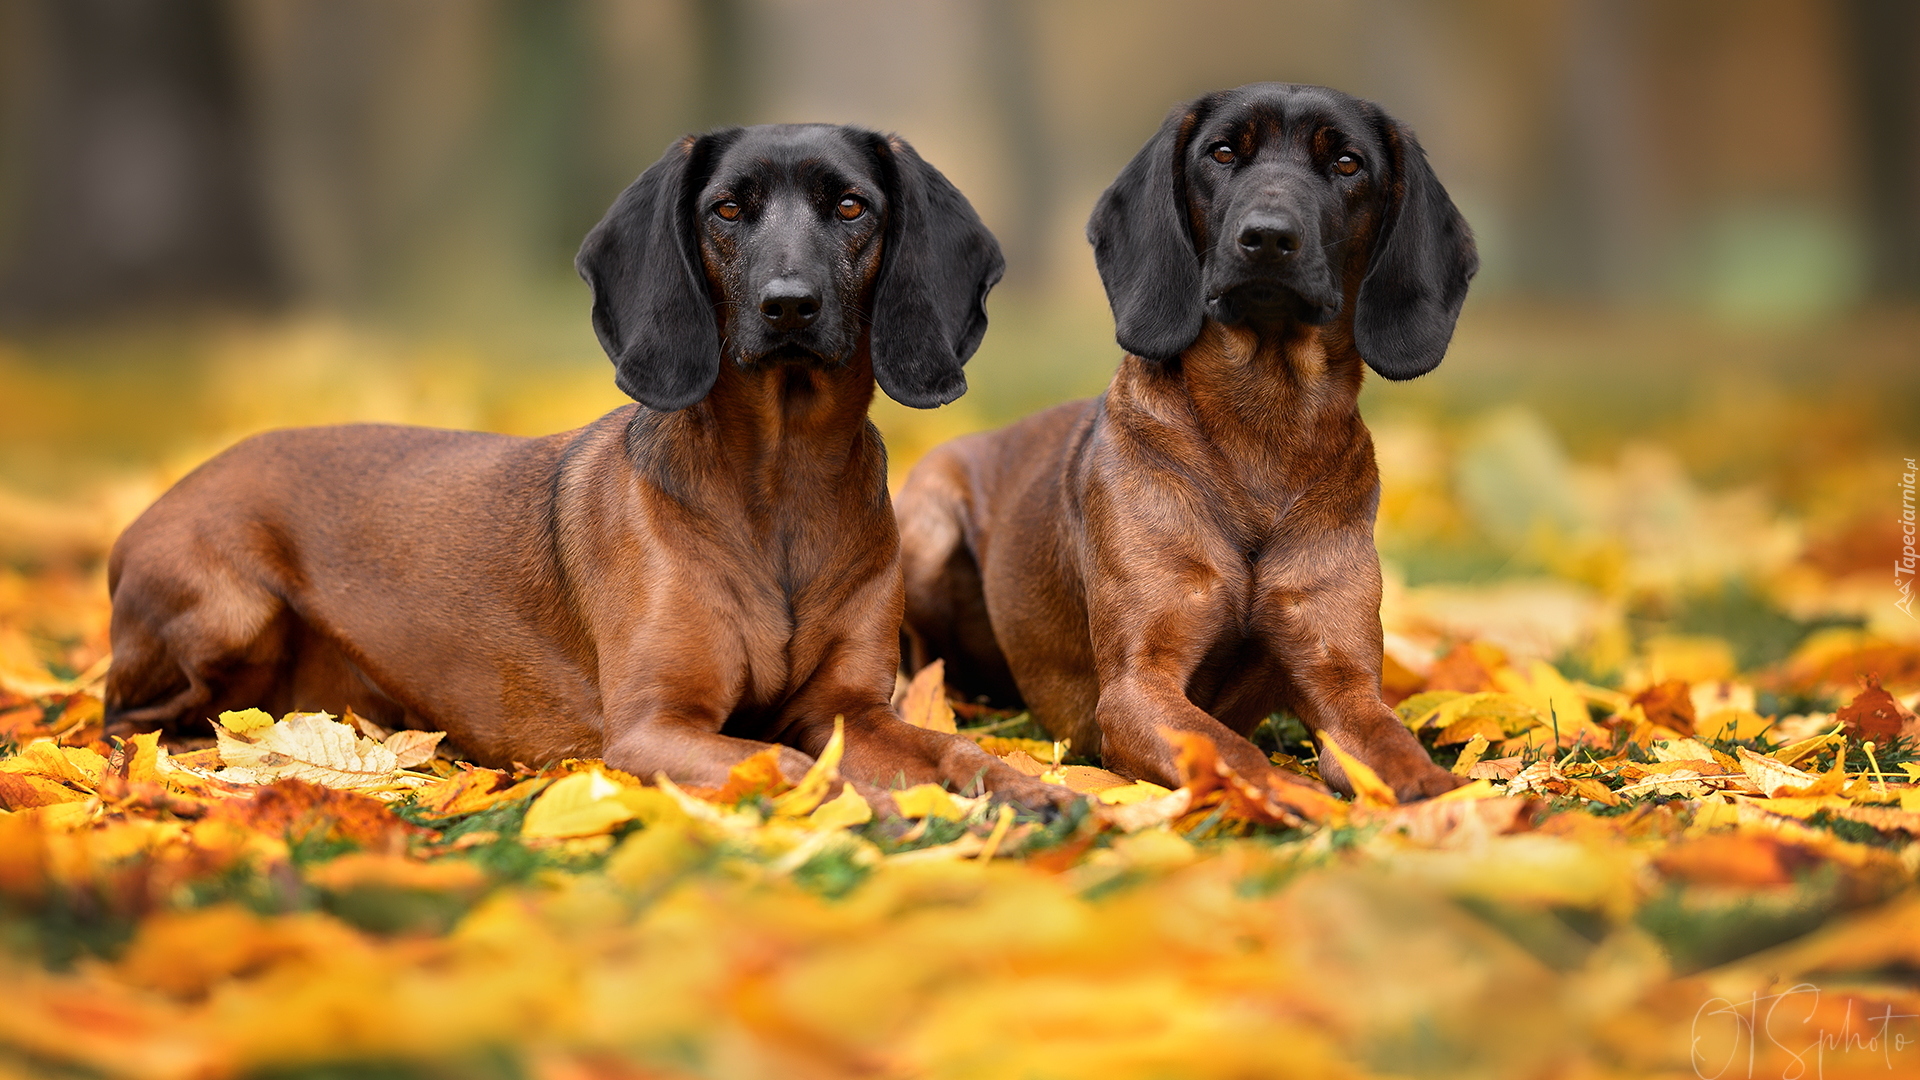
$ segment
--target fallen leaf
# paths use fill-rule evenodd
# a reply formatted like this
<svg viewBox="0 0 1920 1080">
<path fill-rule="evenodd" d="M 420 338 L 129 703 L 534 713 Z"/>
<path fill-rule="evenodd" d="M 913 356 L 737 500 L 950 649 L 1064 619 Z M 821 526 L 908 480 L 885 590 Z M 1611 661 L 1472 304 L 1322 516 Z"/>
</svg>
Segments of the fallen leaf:
<svg viewBox="0 0 1920 1080">
<path fill-rule="evenodd" d="M 838 796 L 822 803 L 807 816 L 808 825 L 816 829 L 842 829 L 866 823 L 872 819 L 873 815 L 870 805 L 850 784 L 844 784 Z"/>
<path fill-rule="evenodd" d="M 221 801 L 212 806 L 208 816 L 212 822 L 229 822 L 255 832 L 295 841 L 316 837 L 339 839 L 370 848 L 386 848 L 402 844 L 419 830 L 392 815 L 380 801 L 367 796 L 289 777 L 252 789 L 251 797 Z"/>
<path fill-rule="evenodd" d="M 748 798 L 776 796 L 792 789 L 793 783 L 782 773 L 779 763 L 782 748 L 770 745 L 765 749 L 749 756 L 732 767 L 725 784 L 711 795 L 711 800 L 722 805 L 733 806 Z"/>
<path fill-rule="evenodd" d="M 1690 694 L 1689 684 L 1680 679 L 1671 679 L 1648 687 L 1631 697 L 1632 704 L 1640 706 L 1649 722 L 1659 724 L 1684 735 L 1693 735 L 1696 716 Z"/>
<path fill-rule="evenodd" d="M 294 713 L 264 728 L 257 725 L 257 717 L 245 716 L 245 727 L 238 732 L 218 723 L 214 725 L 222 762 L 227 766 L 215 776 L 231 783 L 263 784 L 287 777 L 344 789 L 391 784 L 403 768 L 393 750 L 367 739 L 325 713 Z"/>
<path fill-rule="evenodd" d="M 1804 848 L 1768 836 L 1715 834 L 1668 847 L 1654 857 L 1654 864 L 1666 876 L 1703 884 L 1753 886 L 1783 885 L 1791 883 L 1796 873 L 1818 864 L 1821 858 Z"/>
<path fill-rule="evenodd" d="M 1323 732 L 1321 736 L 1322 749 L 1338 762 L 1354 792 L 1354 798 L 1357 805 L 1379 809 L 1388 809 L 1398 805 L 1398 799 L 1391 787 L 1385 784 L 1370 767 L 1348 753 L 1329 735 Z"/>
<path fill-rule="evenodd" d="M 1428 673 L 1426 687 L 1429 691 L 1448 690 L 1472 693 L 1493 689 L 1494 683 L 1492 673 L 1506 666 L 1507 660 L 1505 653 L 1494 645 L 1480 641 L 1468 641 L 1457 644 L 1444 655 L 1438 658 Z"/>
<path fill-rule="evenodd" d="M 618 797 L 623 787 L 596 769 L 573 773 L 556 781 L 536 798 L 529 807 L 521 828 L 521 838 L 531 840 L 553 840 L 601 835 L 633 819 L 635 815 Z"/>
<path fill-rule="evenodd" d="M 1745 774 L 1767 795 L 1771 797 L 1791 790 L 1801 790 L 1813 784 L 1817 778 L 1771 757 L 1758 754 L 1744 747 L 1737 747 L 1736 752 Z"/>
<path fill-rule="evenodd" d="M 909 683 L 901 709 L 902 718 L 917 727 L 950 734 L 956 732 L 954 712 L 946 697 L 944 681 L 944 660 L 936 659 L 915 673 Z"/>
<path fill-rule="evenodd" d="M 413 768 L 424 764 L 433 759 L 440 744 L 445 737 L 445 732 L 427 732 L 415 730 L 404 730 L 391 733 L 381 744 L 394 755 L 400 768 Z"/>
<path fill-rule="evenodd" d="M 773 799 L 774 813 L 778 816 L 793 818 L 807 816 L 821 803 L 830 789 L 839 779 L 838 764 L 844 753 L 844 720 L 836 715 L 833 732 L 819 757 L 793 789 Z"/>
<path fill-rule="evenodd" d="M 1836 719 L 1844 726 L 1846 733 L 1856 739 L 1884 741 L 1900 736 L 1903 725 L 1913 718 L 1881 685 L 1877 677 L 1870 674 L 1862 678 L 1862 688 L 1849 703 L 1836 713 Z"/>
<path fill-rule="evenodd" d="M 934 817 L 956 821 L 964 820 L 966 815 L 949 793 L 936 784 L 921 784 L 891 793 L 895 803 L 903 817 L 914 819 Z"/>
</svg>

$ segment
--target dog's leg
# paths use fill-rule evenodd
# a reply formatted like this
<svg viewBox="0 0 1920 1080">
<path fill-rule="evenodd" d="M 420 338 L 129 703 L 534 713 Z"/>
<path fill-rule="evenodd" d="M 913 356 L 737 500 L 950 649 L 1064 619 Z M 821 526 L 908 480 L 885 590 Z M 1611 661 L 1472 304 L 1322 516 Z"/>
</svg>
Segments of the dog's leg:
<svg viewBox="0 0 1920 1080">
<path fill-rule="evenodd" d="M 859 628 L 854 634 L 831 644 L 810 677 L 782 710 L 787 719 L 778 737 L 817 755 L 830 737 L 836 716 L 844 721 L 845 751 L 840 772 L 855 783 L 883 789 L 933 782 L 968 795 L 984 790 L 1034 809 L 1063 806 L 1074 798 L 1066 789 L 1029 778 L 991 756 L 965 737 L 926 730 L 901 720 L 888 701 L 898 660 L 891 629 L 900 611 L 897 579 L 886 573 L 842 605 L 843 626 Z"/>
<path fill-rule="evenodd" d="M 1186 685 L 1211 644 L 1210 631 L 1224 620 L 1206 583 L 1190 575 L 1113 575 L 1099 581 L 1090 597 L 1089 614 L 1095 641 L 1100 690 L 1094 716 L 1100 733 L 1102 764 L 1121 775 L 1174 787 L 1181 782 L 1175 747 L 1161 734 L 1162 727 L 1204 735 L 1217 746 L 1221 759 L 1243 777 L 1276 786 L 1304 781 L 1273 766 L 1257 747 L 1188 699 Z"/>
<path fill-rule="evenodd" d="M 936 659 L 945 660 L 947 684 L 969 699 L 982 696 L 1002 708 L 1019 708 L 1025 705 L 989 617 L 978 559 L 968 542 L 966 520 L 970 499 L 965 463 L 954 451 L 941 446 L 914 468 L 894 505 L 901 536 L 902 568 L 906 592 L 904 657 L 908 671 L 915 671 Z"/>
<path fill-rule="evenodd" d="M 1382 588 L 1378 562 L 1369 537 L 1347 537 L 1346 542 L 1316 551 L 1309 585 L 1297 578 L 1273 591 L 1259 610 L 1287 668 L 1294 710 L 1308 727 L 1370 767 L 1403 800 L 1419 799 L 1452 790 L 1463 781 L 1436 765 L 1425 749 L 1380 697 L 1382 632 L 1378 616 Z M 1351 794 L 1351 784 L 1332 755 L 1321 754 L 1320 773 L 1335 788 Z"/>
<path fill-rule="evenodd" d="M 159 558 L 148 558 L 161 544 L 130 556 L 113 589 L 112 645 L 115 657 L 106 685 L 107 725 L 115 732 L 177 726 L 202 718 L 211 706 L 234 707 L 265 702 L 228 702 L 230 684 L 237 679 L 250 685 L 262 682 L 255 676 L 279 663 L 284 630 L 280 624 L 281 600 L 227 564 L 176 567 Z"/>
<path fill-rule="evenodd" d="M 719 734 L 718 728 L 724 719 L 701 709 L 672 708 L 663 706 L 641 717 L 630 711 L 616 733 L 610 731 L 602 755 L 608 765 L 648 780 L 662 773 L 679 785 L 713 788 L 725 785 L 730 769 L 747 758 L 767 750 L 771 744 Z M 814 758 L 791 747 L 777 746 L 780 771 L 790 781 L 798 781 L 814 765 Z"/>
</svg>

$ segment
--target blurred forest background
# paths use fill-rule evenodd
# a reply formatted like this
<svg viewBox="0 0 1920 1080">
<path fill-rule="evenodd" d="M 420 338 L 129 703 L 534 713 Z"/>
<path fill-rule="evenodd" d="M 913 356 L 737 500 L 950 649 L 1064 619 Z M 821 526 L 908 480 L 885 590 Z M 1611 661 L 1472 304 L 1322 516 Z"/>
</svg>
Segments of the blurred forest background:
<svg viewBox="0 0 1920 1080">
<path fill-rule="evenodd" d="M 94 598 L 62 625 L 40 589 L 98 598 L 104 546 L 169 481 L 244 433 L 292 423 L 393 420 L 538 434 L 579 425 L 622 402 L 591 333 L 571 254 L 616 193 L 682 132 L 731 123 L 828 120 L 901 132 L 969 196 L 1004 243 L 1010 264 L 965 399 L 935 413 L 876 404 L 899 473 L 933 442 L 1103 388 L 1119 356 L 1082 227 L 1095 197 L 1177 101 L 1257 79 L 1322 83 L 1373 99 L 1413 127 L 1479 237 L 1484 263 L 1446 364 L 1414 384 L 1370 384 L 1363 401 L 1386 475 L 1380 538 L 1392 580 L 1387 621 L 1414 664 L 1425 642 L 1475 636 L 1599 673 L 1641 663 L 1704 679 L 1780 663 L 1825 633 L 1912 640 L 1920 625 L 1896 603 L 1903 460 L 1920 454 L 1920 6 L 1905 0 L 188 0 L 0 0 L 0 603 L 57 671 L 85 668 L 103 616 Z"/>
</svg>

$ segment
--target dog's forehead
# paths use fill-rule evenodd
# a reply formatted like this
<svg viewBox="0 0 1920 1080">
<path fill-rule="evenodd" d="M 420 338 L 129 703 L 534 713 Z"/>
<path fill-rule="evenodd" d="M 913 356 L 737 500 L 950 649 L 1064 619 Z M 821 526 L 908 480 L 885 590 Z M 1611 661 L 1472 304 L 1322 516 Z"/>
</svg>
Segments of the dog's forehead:
<svg viewBox="0 0 1920 1080">
<path fill-rule="evenodd" d="M 712 185 L 733 186 L 746 182 L 769 184 L 861 183 L 878 185 L 873 157 L 864 144 L 871 137 L 857 129 L 831 125 L 797 124 L 793 125 L 767 125 L 748 128 L 729 146 L 715 165 L 712 175 Z"/>
<path fill-rule="evenodd" d="M 1352 138 L 1366 139 L 1371 137 L 1370 106 L 1360 99 L 1326 87 L 1302 84 L 1265 83 L 1249 85 L 1215 95 L 1199 135 L 1210 137 L 1250 139 L 1257 142 L 1297 140 L 1331 126 Z"/>
</svg>

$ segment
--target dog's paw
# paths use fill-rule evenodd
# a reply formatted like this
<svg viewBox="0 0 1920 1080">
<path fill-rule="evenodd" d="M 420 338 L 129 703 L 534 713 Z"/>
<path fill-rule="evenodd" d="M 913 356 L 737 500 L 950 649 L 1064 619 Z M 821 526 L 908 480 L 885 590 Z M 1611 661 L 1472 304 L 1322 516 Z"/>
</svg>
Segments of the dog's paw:
<svg viewBox="0 0 1920 1080">
<path fill-rule="evenodd" d="M 1004 772 L 995 769 L 986 779 L 988 793 L 997 801 L 1002 801 L 1049 816 L 1064 810 L 1082 797 L 1061 785 L 1047 783 L 1020 773 L 1003 765 Z"/>
<path fill-rule="evenodd" d="M 1412 776 L 1392 785 L 1397 799 L 1403 803 L 1412 802 L 1434 797 L 1459 788 L 1469 782 L 1466 778 L 1451 773 L 1435 765 L 1430 765 Z"/>
<path fill-rule="evenodd" d="M 1290 788 L 1304 788 L 1318 794 L 1329 795 L 1335 793 L 1329 785 L 1306 775 L 1275 767 L 1268 770 L 1263 778 L 1266 785 L 1271 788 L 1284 791 Z"/>
</svg>

